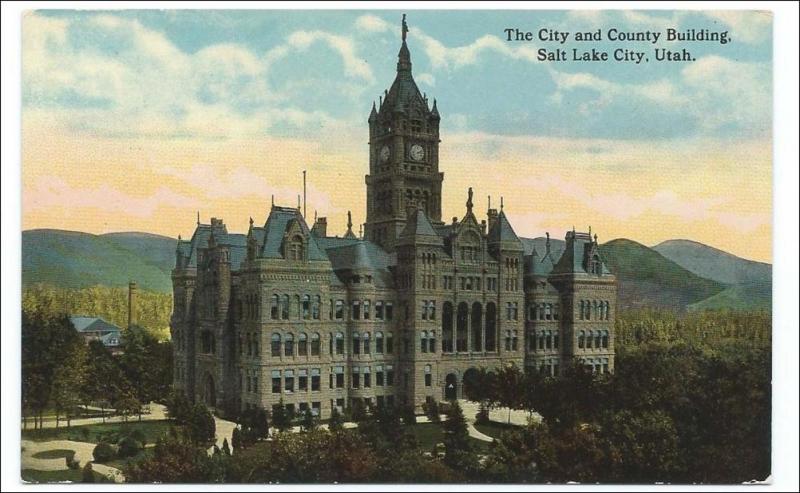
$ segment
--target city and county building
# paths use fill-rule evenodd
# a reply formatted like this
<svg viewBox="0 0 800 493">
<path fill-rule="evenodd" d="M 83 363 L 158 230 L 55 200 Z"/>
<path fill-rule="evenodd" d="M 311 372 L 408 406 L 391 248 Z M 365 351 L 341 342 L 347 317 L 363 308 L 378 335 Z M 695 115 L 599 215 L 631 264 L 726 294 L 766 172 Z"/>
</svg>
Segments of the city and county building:
<svg viewBox="0 0 800 493">
<path fill-rule="evenodd" d="M 464 380 L 479 368 L 493 369 L 509 363 L 553 375 L 577 359 L 597 372 L 610 372 L 614 366 L 614 319 L 616 311 L 616 281 L 602 261 L 596 235 L 568 230 L 564 249 L 554 251 L 549 242 L 519 237 L 502 209 L 489 208 L 485 220 L 475 216 L 472 188 L 464 192 L 466 204 L 460 216 L 444 222 L 441 207 L 443 174 L 439 169 L 440 116 L 436 101 L 430 102 L 415 85 L 404 25 L 395 81 L 369 113 L 369 171 L 366 177 L 367 214 L 363 236 L 354 234 L 349 216 L 347 230 L 341 237 L 328 234 L 326 217 L 318 217 L 310 227 L 299 208 L 273 205 L 263 225 L 252 220 L 246 234 L 229 233 L 222 219 L 212 218 L 209 225 L 198 222 L 191 240 L 179 239 L 173 273 L 174 303 L 171 330 L 174 347 L 174 383 L 177 389 L 227 415 L 251 408 L 271 409 L 282 402 L 296 412 L 308 410 L 327 418 L 334 407 L 344 409 L 358 400 L 367 405 L 413 405 L 418 412 L 427 399 L 443 400 L 462 396 Z"/>
</svg>

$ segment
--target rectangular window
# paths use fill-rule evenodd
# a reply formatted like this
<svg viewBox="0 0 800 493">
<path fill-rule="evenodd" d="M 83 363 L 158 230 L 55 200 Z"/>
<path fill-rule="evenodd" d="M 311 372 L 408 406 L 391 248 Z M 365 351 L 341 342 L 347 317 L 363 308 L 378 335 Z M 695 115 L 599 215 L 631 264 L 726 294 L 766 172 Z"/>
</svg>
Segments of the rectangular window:
<svg viewBox="0 0 800 493">
<path fill-rule="evenodd" d="M 428 303 L 427 299 L 422 301 L 421 318 L 423 320 L 427 320 L 428 316 Z"/>
<path fill-rule="evenodd" d="M 375 380 L 376 386 L 382 387 L 384 384 L 384 377 L 383 368 L 382 366 L 378 366 L 377 368 L 376 366 Z"/>
<path fill-rule="evenodd" d="M 361 354 L 360 353 L 360 340 L 357 334 L 355 334 L 352 340 L 352 349 L 351 353 L 355 355 Z"/>
<path fill-rule="evenodd" d="M 351 376 L 352 388 L 357 389 L 360 387 L 360 379 L 359 368 L 357 367 L 353 367 L 352 375 Z"/>
<path fill-rule="evenodd" d="M 387 333 L 386 344 L 386 353 L 388 354 L 392 354 L 393 352 L 393 337 L 391 333 L 389 333 L 388 335 Z"/>
<path fill-rule="evenodd" d="M 301 337 L 298 342 L 298 355 L 301 356 L 306 356 L 307 354 L 307 339 L 302 337 Z"/>
<path fill-rule="evenodd" d="M 284 376 L 285 374 L 284 383 L 286 392 L 294 392 L 294 370 L 286 370 Z"/>
<path fill-rule="evenodd" d="M 340 355 L 344 354 L 344 338 L 337 335 L 336 342 L 336 355 Z"/>
<path fill-rule="evenodd" d="M 336 388 L 344 388 L 344 367 L 340 366 L 334 368 L 335 377 L 336 383 Z"/>
<path fill-rule="evenodd" d="M 364 387 L 367 388 L 371 387 L 371 373 L 370 375 L 369 370 L 367 367 L 366 371 L 363 376 L 364 380 Z"/>
<path fill-rule="evenodd" d="M 431 387 L 432 385 L 432 376 L 430 373 L 426 373 L 424 377 L 425 385 L 427 387 Z"/>
<path fill-rule="evenodd" d="M 321 403 L 317 401 L 318 402 L 312 402 L 311 405 L 311 411 L 313 416 L 318 417 L 320 416 L 321 410 Z"/>
<path fill-rule="evenodd" d="M 393 386 L 394 384 L 394 376 L 393 367 L 391 366 L 387 366 L 386 369 L 386 385 L 389 386 Z"/>
<path fill-rule="evenodd" d="M 363 319 L 365 320 L 369 320 L 371 315 L 371 304 L 370 300 L 364 300 L 363 305 Z"/>
<path fill-rule="evenodd" d="M 343 319 L 344 315 L 344 310 L 343 306 L 344 306 L 343 300 L 336 300 L 335 305 L 335 318 L 338 319 Z"/>
<path fill-rule="evenodd" d="M 308 391 L 308 381 L 307 370 L 299 370 L 298 381 L 298 391 L 304 391 L 302 392 Z"/>
<path fill-rule="evenodd" d="M 281 375 L 279 370 L 273 370 L 272 373 L 272 393 L 280 393 L 281 391 Z"/>
<path fill-rule="evenodd" d="M 321 387 L 320 380 L 320 369 L 316 368 L 318 369 L 312 369 L 311 372 L 311 390 L 314 391 L 320 391 L 320 385 Z"/>
<path fill-rule="evenodd" d="M 305 413 L 309 408 L 308 403 L 299 403 L 299 411 L 303 416 Z"/>
<path fill-rule="evenodd" d="M 383 320 L 384 319 L 384 315 L 383 302 L 381 301 L 376 301 L 375 308 L 375 318 L 379 320 Z"/>
<path fill-rule="evenodd" d="M 387 302 L 385 307 L 385 311 L 386 319 L 390 321 L 393 320 L 393 306 L 392 302 Z"/>
<path fill-rule="evenodd" d="M 360 320 L 361 316 L 360 306 L 360 302 L 358 301 L 353 301 L 352 304 L 352 309 L 351 316 L 352 320 Z"/>
</svg>

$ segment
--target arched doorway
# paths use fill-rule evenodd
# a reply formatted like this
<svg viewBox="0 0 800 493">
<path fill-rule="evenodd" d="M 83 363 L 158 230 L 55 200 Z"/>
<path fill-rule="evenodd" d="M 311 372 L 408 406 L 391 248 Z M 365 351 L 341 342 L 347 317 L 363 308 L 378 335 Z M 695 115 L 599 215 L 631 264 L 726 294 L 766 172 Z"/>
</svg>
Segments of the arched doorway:
<svg viewBox="0 0 800 493">
<path fill-rule="evenodd" d="M 210 374 L 206 374 L 204 389 L 205 402 L 208 407 L 212 408 L 216 407 L 215 383 L 212 376 Z"/>
<path fill-rule="evenodd" d="M 446 375 L 445 384 L 445 400 L 453 400 L 457 399 L 457 377 L 454 373 L 450 373 Z"/>
<path fill-rule="evenodd" d="M 463 395 L 462 397 L 473 401 L 480 400 L 478 396 L 480 389 L 477 387 L 480 385 L 479 378 L 479 371 L 475 368 L 470 368 L 464 372 L 462 380 L 462 391 Z"/>
</svg>

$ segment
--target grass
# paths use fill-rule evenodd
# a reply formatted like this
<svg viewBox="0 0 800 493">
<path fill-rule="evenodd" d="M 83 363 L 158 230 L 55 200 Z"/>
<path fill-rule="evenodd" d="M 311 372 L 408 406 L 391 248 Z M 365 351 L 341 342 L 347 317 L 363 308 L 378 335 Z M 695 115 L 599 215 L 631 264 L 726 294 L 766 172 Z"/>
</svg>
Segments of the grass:
<svg viewBox="0 0 800 493">
<path fill-rule="evenodd" d="M 21 472 L 21 477 L 23 481 L 36 483 L 73 482 L 78 483 L 82 482 L 82 469 L 75 470 L 69 469 L 54 471 L 42 471 L 30 469 L 23 469 Z M 100 473 L 93 471 L 96 483 L 111 483 L 110 479 Z"/>
<path fill-rule="evenodd" d="M 435 423 L 420 423 L 411 427 L 411 431 L 418 443 L 420 449 L 427 451 L 432 451 L 434 446 L 438 443 L 444 442 L 444 432 L 441 424 Z M 470 437 L 469 442 L 477 453 L 484 453 L 488 451 L 490 443 Z"/>
<path fill-rule="evenodd" d="M 475 428 L 482 433 L 498 440 L 502 434 L 507 431 L 515 430 L 520 428 L 519 426 L 500 422 L 491 421 L 484 424 L 474 424 Z"/>
<path fill-rule="evenodd" d="M 75 455 L 75 451 L 67 449 L 54 449 L 40 452 L 33 454 L 32 458 L 43 459 L 56 459 L 70 457 Z"/>
<path fill-rule="evenodd" d="M 159 437 L 168 432 L 169 428 L 174 426 L 173 422 L 166 420 L 148 420 L 146 421 L 131 421 L 127 423 L 116 423 L 96 424 L 67 427 L 22 430 L 22 438 L 27 440 L 40 441 L 63 440 L 97 443 L 103 440 L 115 443 L 120 436 L 138 429 L 143 433 L 146 443 L 154 443 Z"/>
<path fill-rule="evenodd" d="M 122 459 L 116 459 L 106 462 L 101 463 L 103 464 L 118 469 L 122 471 L 128 464 L 150 457 L 154 456 L 154 448 L 150 447 L 143 450 L 134 456 Z"/>
</svg>

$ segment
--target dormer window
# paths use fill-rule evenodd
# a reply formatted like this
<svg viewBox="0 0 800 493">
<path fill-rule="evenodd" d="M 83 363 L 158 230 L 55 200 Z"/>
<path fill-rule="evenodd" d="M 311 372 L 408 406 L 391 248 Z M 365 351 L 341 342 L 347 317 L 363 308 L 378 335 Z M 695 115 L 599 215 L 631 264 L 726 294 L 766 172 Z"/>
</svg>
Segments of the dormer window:
<svg viewBox="0 0 800 493">
<path fill-rule="evenodd" d="M 599 257 L 600 256 L 594 255 L 591 260 L 590 265 L 590 272 L 594 275 L 600 276 L 602 274 L 602 270 L 601 263 Z"/>
<path fill-rule="evenodd" d="M 290 241 L 287 248 L 287 259 L 294 261 L 300 261 L 304 260 L 304 244 L 302 236 L 293 236 Z"/>
</svg>

